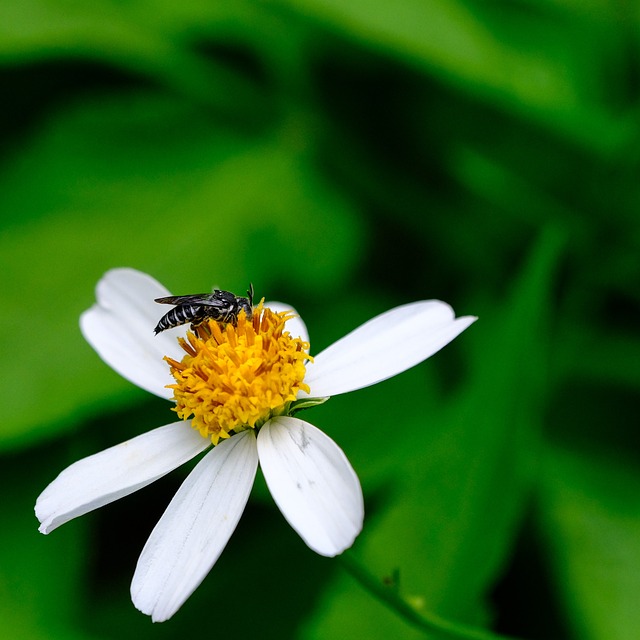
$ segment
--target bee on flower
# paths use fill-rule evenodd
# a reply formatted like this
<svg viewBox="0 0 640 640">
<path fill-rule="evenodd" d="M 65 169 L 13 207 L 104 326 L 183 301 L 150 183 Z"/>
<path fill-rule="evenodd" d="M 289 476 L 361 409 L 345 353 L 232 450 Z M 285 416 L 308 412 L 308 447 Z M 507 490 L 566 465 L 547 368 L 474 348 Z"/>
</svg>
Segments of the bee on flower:
<svg viewBox="0 0 640 640">
<path fill-rule="evenodd" d="M 362 528 L 364 516 L 363 496 L 358 477 L 341 449 L 330 437 L 295 414 L 335 395 L 367 387 L 405 371 L 437 352 L 475 321 L 475 316 L 455 317 L 450 305 L 436 300 L 414 302 L 392 309 L 372 319 L 313 357 L 305 324 L 292 308 L 281 303 L 253 303 L 253 288 L 246 298 L 218 295 L 215 304 L 236 305 L 226 317 L 207 309 L 184 308 L 159 325 L 157 298 L 172 304 L 206 304 L 177 299 L 149 275 L 130 269 L 115 269 L 107 272 L 97 285 L 97 303 L 81 315 L 82 334 L 107 364 L 132 383 L 171 402 L 179 420 L 157 428 L 68 466 L 39 496 L 34 510 L 45 535 L 70 520 L 141 489 L 201 453 L 207 451 L 186 478 L 152 532 L 139 558 L 130 588 L 134 605 L 154 621 L 165 621 L 177 611 L 213 567 L 235 529 L 248 500 L 259 464 L 275 502 L 290 525 L 311 549 L 324 556 L 336 556 L 351 546 Z"/>
</svg>

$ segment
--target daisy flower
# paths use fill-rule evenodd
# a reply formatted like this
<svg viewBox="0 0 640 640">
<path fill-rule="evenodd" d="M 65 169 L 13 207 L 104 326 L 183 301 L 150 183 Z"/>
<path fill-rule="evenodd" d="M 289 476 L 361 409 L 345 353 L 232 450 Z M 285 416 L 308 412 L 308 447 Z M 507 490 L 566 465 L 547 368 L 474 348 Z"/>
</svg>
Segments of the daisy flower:
<svg viewBox="0 0 640 640">
<path fill-rule="evenodd" d="M 405 371 L 438 351 L 476 320 L 474 316 L 455 319 L 452 308 L 440 301 L 422 301 L 400 306 L 373 318 L 314 357 L 310 356 L 307 327 L 289 306 L 280 303 L 258 304 L 249 319 L 243 310 L 234 325 L 207 321 L 190 332 L 185 325 L 153 335 L 162 309 L 153 301 L 170 293 L 149 275 L 130 269 L 109 270 L 96 286 L 97 304 L 81 315 L 81 332 L 103 360 L 124 377 L 145 390 L 174 402 L 173 410 L 180 419 L 69 465 L 39 496 L 34 510 L 45 535 L 64 523 L 144 487 L 201 453 L 207 451 L 185 480 L 153 530 L 139 558 L 131 586 L 133 604 L 156 622 L 170 618 L 204 579 L 224 549 L 243 512 L 260 463 L 269 490 L 285 518 L 311 549 L 324 556 L 335 556 L 351 546 L 362 527 L 364 514 L 363 497 L 358 477 L 340 447 L 320 430 L 296 416 L 298 411 L 323 402 L 331 396 L 363 388 Z"/>
</svg>

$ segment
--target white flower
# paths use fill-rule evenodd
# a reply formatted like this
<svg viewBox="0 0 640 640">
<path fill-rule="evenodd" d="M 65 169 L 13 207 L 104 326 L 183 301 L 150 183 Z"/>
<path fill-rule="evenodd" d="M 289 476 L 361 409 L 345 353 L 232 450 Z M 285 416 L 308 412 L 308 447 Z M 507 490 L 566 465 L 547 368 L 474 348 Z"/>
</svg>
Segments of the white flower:
<svg viewBox="0 0 640 640">
<path fill-rule="evenodd" d="M 362 528 L 364 512 L 361 484 L 343 452 L 328 436 L 310 424 L 292 415 L 297 409 L 333 395 L 366 387 L 398 374 L 432 355 L 469 326 L 475 317 L 454 318 L 453 310 L 441 301 L 422 301 L 397 307 L 365 323 L 309 361 L 307 329 L 300 318 L 284 311 L 291 308 L 276 302 L 257 308 L 253 320 L 242 317 L 237 326 L 212 326 L 188 337 L 185 326 L 154 334 L 153 329 L 163 311 L 153 300 L 169 292 L 150 276 L 128 268 L 109 271 L 97 285 L 97 303 L 80 317 L 83 334 L 105 362 L 131 382 L 161 397 L 178 401 L 175 410 L 186 419 L 160 427 L 70 465 L 39 496 L 35 509 L 42 533 L 48 533 L 63 523 L 142 488 L 205 450 L 210 449 L 187 477 L 152 532 L 140 556 L 130 590 L 134 605 L 157 621 L 166 620 L 174 614 L 210 571 L 232 534 L 245 507 L 260 462 L 268 487 L 283 515 L 311 549 L 324 556 L 335 556 L 350 547 Z"/>
</svg>

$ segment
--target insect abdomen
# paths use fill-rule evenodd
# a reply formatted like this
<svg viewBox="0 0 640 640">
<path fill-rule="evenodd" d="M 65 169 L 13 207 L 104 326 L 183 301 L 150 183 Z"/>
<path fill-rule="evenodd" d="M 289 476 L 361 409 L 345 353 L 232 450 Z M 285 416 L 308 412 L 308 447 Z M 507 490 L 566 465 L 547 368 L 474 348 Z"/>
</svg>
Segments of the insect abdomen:
<svg viewBox="0 0 640 640">
<path fill-rule="evenodd" d="M 203 320 L 207 314 L 203 312 L 205 308 L 201 305 L 182 304 L 175 307 L 162 317 L 155 329 L 156 334 L 167 329 L 179 326 L 190 322 L 197 323 Z"/>
</svg>

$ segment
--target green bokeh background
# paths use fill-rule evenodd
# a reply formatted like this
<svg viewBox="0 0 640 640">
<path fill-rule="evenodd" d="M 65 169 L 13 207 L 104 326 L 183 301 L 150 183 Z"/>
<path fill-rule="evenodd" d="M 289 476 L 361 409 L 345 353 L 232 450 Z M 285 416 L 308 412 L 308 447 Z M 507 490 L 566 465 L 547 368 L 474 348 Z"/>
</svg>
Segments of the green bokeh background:
<svg viewBox="0 0 640 640">
<path fill-rule="evenodd" d="M 93 303 L 95 283 L 108 268 L 127 265 L 149 272 L 177 294 L 220 287 L 242 293 L 252 281 L 258 295 L 293 303 L 308 324 L 314 353 L 378 312 L 408 301 L 438 297 L 481 320 L 434 358 L 389 382 L 332 400 L 304 415 L 340 443 L 362 480 L 367 510 L 364 530 L 349 554 L 377 580 L 390 584 L 417 608 L 462 623 L 528 639 L 616 640 L 637 638 L 640 627 L 640 145 L 640 3 L 609 0 L 292 0 L 215 2 L 209 0 L 3 0 L 0 4 L 0 260 L 4 306 L 0 319 L 3 403 L 0 437 L 2 504 L 0 535 L 0 625 L 3 637 L 20 639 L 199 638 L 430 638 L 372 595 L 340 562 L 315 556 L 285 523 L 259 477 L 246 513 L 217 566 L 172 621 L 155 626 L 129 602 L 129 582 L 145 539 L 188 470 L 180 469 L 152 486 L 42 537 L 32 510 L 37 495 L 66 464 L 170 420 L 166 405 L 122 380 L 102 363 L 80 335 L 77 316 Z"/>
</svg>

